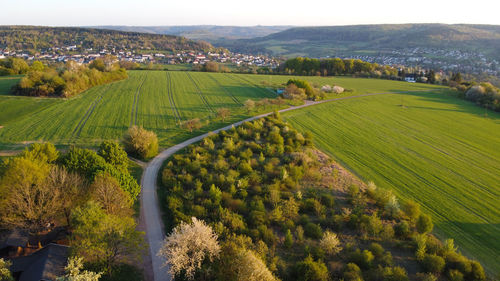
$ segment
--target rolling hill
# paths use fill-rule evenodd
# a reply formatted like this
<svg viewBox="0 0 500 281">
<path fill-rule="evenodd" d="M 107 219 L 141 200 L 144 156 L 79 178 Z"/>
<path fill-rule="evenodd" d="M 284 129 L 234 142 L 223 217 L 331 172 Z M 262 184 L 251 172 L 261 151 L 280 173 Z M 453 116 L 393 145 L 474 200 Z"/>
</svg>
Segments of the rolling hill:
<svg viewBox="0 0 500 281">
<path fill-rule="evenodd" d="M 145 33 L 164 34 L 182 36 L 194 40 L 202 40 L 213 43 L 223 39 L 247 39 L 266 36 L 278 32 L 291 28 L 291 26 L 228 26 L 206 25 L 194 25 L 190 26 L 96 26 L 92 28 L 106 29 L 124 31 L 141 32 Z"/>
<path fill-rule="evenodd" d="M 388 52 L 408 48 L 431 48 L 470 51 L 482 51 L 491 57 L 500 58 L 500 26 L 486 25 L 469 25 L 461 24 L 457 25 L 435 24 L 400 24 L 396 25 L 364 25 L 342 26 L 304 27 L 292 28 L 263 37 L 244 40 L 234 41 L 232 48 L 250 49 L 249 48 L 281 55 L 290 55 L 296 52 L 303 52 L 307 55 L 314 57 L 331 56 L 333 51 L 339 52 L 352 53 Z"/>
<path fill-rule="evenodd" d="M 184 50 L 199 51 L 208 50 L 213 48 L 212 44 L 192 40 L 182 37 L 170 35 L 151 34 L 145 33 L 98 29 L 73 27 L 53 27 L 31 26 L 0 26 L 0 49 L 6 48 L 12 50 L 20 50 L 33 52 L 37 52 L 55 47 L 62 47 L 75 45 L 77 48 L 86 49 L 118 48 L 122 49 L 133 50 L 149 49 L 166 51 L 179 50 Z"/>
</svg>

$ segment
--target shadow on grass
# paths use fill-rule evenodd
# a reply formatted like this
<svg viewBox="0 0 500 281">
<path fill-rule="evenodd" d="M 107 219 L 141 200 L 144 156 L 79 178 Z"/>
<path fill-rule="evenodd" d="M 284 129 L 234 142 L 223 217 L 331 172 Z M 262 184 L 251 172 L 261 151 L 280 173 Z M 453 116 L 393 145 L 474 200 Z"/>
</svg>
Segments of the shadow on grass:
<svg viewBox="0 0 500 281">
<path fill-rule="evenodd" d="M 489 275 L 499 276 L 500 272 L 500 261 L 499 257 L 500 251 L 500 241 L 499 237 L 500 233 L 500 223 L 493 223 L 489 224 L 485 223 L 473 223 L 454 221 L 436 223 L 436 226 L 438 235 L 442 234 L 441 229 L 460 229 L 467 235 L 463 235 L 459 232 L 454 233 L 449 237 L 441 237 L 444 238 L 454 238 L 459 250 L 459 251 L 472 259 L 477 260 L 482 263 Z M 471 242 L 466 248 L 459 243 L 465 241 Z M 474 244 L 478 244 L 480 248 L 474 247 Z"/>
<path fill-rule="evenodd" d="M 431 102 L 440 103 L 451 105 L 455 107 L 455 109 L 430 107 L 414 106 L 410 104 L 405 104 L 406 107 L 411 108 L 416 108 L 425 110 L 446 111 L 460 112 L 467 113 L 475 115 L 479 117 L 487 118 L 493 120 L 500 120 L 500 113 L 487 109 L 476 104 L 472 102 L 462 99 L 457 96 L 455 92 L 451 91 L 444 90 L 439 92 L 408 92 L 400 93 L 405 95 L 418 97 L 422 100 Z M 398 93 L 398 90 L 392 90 L 396 93 Z"/>
</svg>

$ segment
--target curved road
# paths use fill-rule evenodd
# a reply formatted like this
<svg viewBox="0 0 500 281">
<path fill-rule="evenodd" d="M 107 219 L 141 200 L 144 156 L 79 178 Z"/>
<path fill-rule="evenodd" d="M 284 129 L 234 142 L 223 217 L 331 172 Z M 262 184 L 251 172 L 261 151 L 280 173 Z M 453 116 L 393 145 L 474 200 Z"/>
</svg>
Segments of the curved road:
<svg viewBox="0 0 500 281">
<path fill-rule="evenodd" d="M 192 138 L 169 148 L 163 151 L 147 164 L 141 180 L 142 193 L 141 191 L 141 209 L 142 215 L 145 221 L 146 232 L 152 263 L 154 277 L 154 281 L 170 281 L 172 279 L 168 272 L 168 268 L 163 266 L 165 262 L 163 258 L 157 256 L 157 253 L 160 248 L 165 236 L 161 213 L 156 191 L 157 187 L 157 177 L 163 162 L 173 154 L 185 147 L 202 140 L 210 134 L 205 132 L 205 134 Z M 378 93 L 358 95 L 331 99 L 314 102 L 308 100 L 304 105 L 289 107 L 278 112 L 284 112 L 319 104 L 328 102 L 376 95 L 391 94 L 396 94 L 401 92 L 395 93 Z M 221 131 L 230 129 L 234 126 L 238 126 L 245 122 L 269 116 L 272 112 L 256 116 L 240 121 L 219 129 L 212 131 L 213 133 L 217 133 Z"/>
</svg>

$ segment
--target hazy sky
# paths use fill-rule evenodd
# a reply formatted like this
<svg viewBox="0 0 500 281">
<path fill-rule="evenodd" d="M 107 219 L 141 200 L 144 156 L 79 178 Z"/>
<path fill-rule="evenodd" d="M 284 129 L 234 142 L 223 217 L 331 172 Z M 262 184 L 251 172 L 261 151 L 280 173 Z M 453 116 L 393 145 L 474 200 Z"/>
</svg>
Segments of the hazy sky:
<svg viewBox="0 0 500 281">
<path fill-rule="evenodd" d="M 352 0 L 278 0 L 252 0 L 248 1 L 228 0 L 194 0 L 188 1 L 154 0 L 0 0 L 0 25 L 39 25 L 62 26 L 103 25 L 192 25 L 204 24 L 225 25 L 339 25 L 389 23 L 455 23 L 500 24 L 500 0 L 477 0 L 471 1 L 449 0 L 423 0 L 415 1 L 393 0 L 370 0 L 366 1 Z"/>
</svg>

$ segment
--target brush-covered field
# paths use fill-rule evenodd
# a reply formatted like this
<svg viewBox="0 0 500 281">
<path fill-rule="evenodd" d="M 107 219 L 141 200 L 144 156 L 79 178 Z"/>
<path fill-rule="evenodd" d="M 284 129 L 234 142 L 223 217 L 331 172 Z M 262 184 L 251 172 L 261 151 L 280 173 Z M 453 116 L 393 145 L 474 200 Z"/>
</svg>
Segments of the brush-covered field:
<svg viewBox="0 0 500 281">
<path fill-rule="evenodd" d="M 366 97 L 328 103 L 285 113 L 284 118 L 299 130 L 311 132 L 318 147 L 365 180 L 375 182 L 378 186 L 394 190 L 400 198 L 411 198 L 421 203 L 433 218 L 440 236 L 454 238 L 461 251 L 481 261 L 493 274 L 500 272 L 500 123 L 500 113 L 488 112 L 473 104 L 443 93 L 409 93 Z"/>
<path fill-rule="evenodd" d="M 272 89 L 280 86 L 291 77 L 285 76 L 275 76 L 167 71 L 129 71 L 129 79 L 109 84 L 95 87 L 73 98 L 68 99 L 50 98 L 14 97 L 7 94 L 10 88 L 20 78 L 5 77 L 0 79 L 0 127 L 0 149 L 14 149 L 32 141 L 50 141 L 60 145 L 76 144 L 90 146 L 100 143 L 104 139 L 120 139 L 130 125 L 140 125 L 156 132 L 163 147 L 170 146 L 195 135 L 215 129 L 257 113 L 271 111 L 278 106 L 266 106 L 249 113 L 244 109 L 243 104 L 248 99 L 257 100 L 277 97 Z M 319 86 L 326 84 L 337 84 L 352 90 L 341 95 L 351 95 L 372 92 L 415 91 L 429 89 L 433 86 L 383 80 L 368 79 L 307 77 L 306 79 Z M 205 125 L 200 131 L 191 133 L 180 126 L 182 122 L 194 118 L 200 118 Z M 216 110 L 222 107 L 229 108 L 233 114 L 223 122 L 215 117 Z"/>
</svg>

